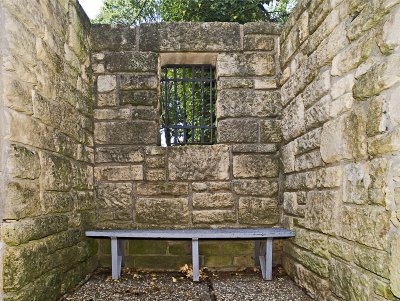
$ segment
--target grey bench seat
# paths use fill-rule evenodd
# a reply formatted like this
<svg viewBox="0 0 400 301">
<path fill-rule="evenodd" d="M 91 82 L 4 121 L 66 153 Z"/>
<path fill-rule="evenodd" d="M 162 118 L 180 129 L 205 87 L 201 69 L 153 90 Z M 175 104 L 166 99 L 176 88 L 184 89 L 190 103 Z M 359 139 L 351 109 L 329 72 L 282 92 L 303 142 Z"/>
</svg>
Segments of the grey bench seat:
<svg viewBox="0 0 400 301">
<path fill-rule="evenodd" d="M 192 240 L 192 254 L 193 276 L 193 281 L 199 281 L 199 239 L 256 239 L 256 253 L 259 254 L 259 258 L 262 275 L 265 280 L 272 280 L 272 244 L 274 238 L 286 238 L 294 236 L 294 232 L 283 228 L 254 228 L 252 229 L 201 229 L 169 230 L 98 230 L 86 231 L 86 236 L 91 237 L 107 237 L 111 239 L 112 275 L 112 279 L 118 279 L 121 273 L 121 269 L 123 256 L 123 252 L 122 239 L 188 239 Z"/>
</svg>

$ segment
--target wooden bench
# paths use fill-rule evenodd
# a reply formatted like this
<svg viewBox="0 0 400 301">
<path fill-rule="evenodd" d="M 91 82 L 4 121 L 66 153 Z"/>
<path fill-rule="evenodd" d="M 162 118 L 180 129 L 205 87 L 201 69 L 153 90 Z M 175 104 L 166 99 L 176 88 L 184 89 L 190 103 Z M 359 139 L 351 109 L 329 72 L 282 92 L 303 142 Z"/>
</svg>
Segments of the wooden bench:
<svg viewBox="0 0 400 301">
<path fill-rule="evenodd" d="M 252 239 L 256 240 L 256 254 L 259 258 L 262 275 L 265 280 L 272 280 L 272 248 L 273 238 L 286 238 L 294 236 L 294 232 L 283 228 L 256 228 L 254 229 L 201 229 L 179 230 L 100 230 L 86 231 L 86 236 L 91 237 L 109 237 L 111 241 L 112 273 L 112 279 L 116 279 L 120 278 L 123 255 L 122 239 L 188 239 L 192 240 L 192 254 L 193 276 L 193 281 L 199 281 L 199 239 Z"/>
</svg>

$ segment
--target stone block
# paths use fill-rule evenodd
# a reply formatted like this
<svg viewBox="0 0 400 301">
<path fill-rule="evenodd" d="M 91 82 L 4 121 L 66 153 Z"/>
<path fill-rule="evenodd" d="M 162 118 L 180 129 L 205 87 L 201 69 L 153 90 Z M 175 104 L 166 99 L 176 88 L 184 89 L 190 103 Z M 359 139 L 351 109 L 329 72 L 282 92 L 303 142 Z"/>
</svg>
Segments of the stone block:
<svg viewBox="0 0 400 301">
<path fill-rule="evenodd" d="M 316 172 L 314 171 L 307 171 L 309 172 L 304 172 L 300 173 L 292 174 L 287 175 L 285 179 L 285 187 L 290 190 L 305 190 L 312 189 L 316 187 Z"/>
<path fill-rule="evenodd" d="M 277 82 L 277 80 L 273 78 L 258 78 L 254 79 L 254 89 L 259 90 L 263 90 L 276 89 L 278 85 Z"/>
<path fill-rule="evenodd" d="M 249 22 L 244 24 L 243 25 L 243 31 L 245 35 L 253 34 L 274 35 L 278 35 L 281 33 L 282 27 L 280 24 L 268 22 Z"/>
<path fill-rule="evenodd" d="M 333 82 L 331 88 L 330 94 L 331 94 L 332 99 L 336 99 L 341 96 L 348 93 L 351 93 L 354 85 L 355 77 L 354 79 L 354 74 L 348 74 L 347 76 L 341 77 Z"/>
<path fill-rule="evenodd" d="M 350 159 L 365 158 L 367 150 L 366 139 L 366 123 L 365 118 L 360 112 L 353 112 L 341 116 L 324 124 L 321 136 L 321 154 L 324 162 L 331 163 L 346 159 Z"/>
<path fill-rule="evenodd" d="M 188 200 L 185 198 L 138 198 L 135 203 L 136 222 L 145 224 L 168 225 L 172 225 L 187 224 L 189 221 Z"/>
<path fill-rule="evenodd" d="M 252 119 L 247 119 L 232 118 L 228 119 L 220 120 L 218 123 L 217 132 L 218 130 L 218 143 L 257 143 L 259 139 L 259 121 Z"/>
<path fill-rule="evenodd" d="M 322 73 L 318 74 L 314 81 L 311 82 L 304 90 L 301 94 L 301 98 L 303 99 L 304 105 L 307 109 L 310 107 L 324 96 L 329 93 L 331 86 L 331 76 L 329 70 L 328 71 L 320 72 Z"/>
<path fill-rule="evenodd" d="M 325 235 L 321 233 L 301 228 L 295 228 L 296 234 L 294 239 L 294 243 L 302 248 L 310 251 L 314 254 L 318 256 L 326 259 L 330 259 L 330 251 L 328 243 L 329 236 Z"/>
<path fill-rule="evenodd" d="M 278 163 L 276 159 L 263 155 L 256 154 L 252 155 L 248 154 L 241 155 L 235 155 L 233 158 L 233 174 L 235 178 L 272 178 L 278 176 L 279 170 Z"/>
<path fill-rule="evenodd" d="M 232 145 L 232 152 L 235 153 L 257 153 L 272 154 L 277 152 L 278 148 L 276 144 L 235 144 L 237 145 Z"/>
<path fill-rule="evenodd" d="M 191 22 L 171 22 L 173 23 L 149 24 L 141 24 L 140 29 L 140 33 L 139 46 L 141 51 L 182 52 L 210 52 L 237 51 L 241 50 L 240 25 L 236 23 L 223 23 L 209 22 L 205 23 Z"/>
<path fill-rule="evenodd" d="M 157 92 L 153 91 L 121 91 L 120 94 L 120 101 L 122 105 L 128 105 L 128 104 L 136 106 L 151 106 L 155 107 L 158 101 L 158 96 Z"/>
<path fill-rule="evenodd" d="M 273 225 L 279 222 L 279 213 L 277 201 L 276 199 L 267 198 L 247 197 L 243 197 L 239 199 L 239 222 L 243 224 L 258 225 Z"/>
<path fill-rule="evenodd" d="M 369 102 L 368 111 L 367 133 L 368 137 L 372 137 L 383 133 L 387 131 L 387 113 L 386 101 L 385 97 L 379 96 L 375 97 L 372 97 Z"/>
<path fill-rule="evenodd" d="M 340 217 L 342 228 L 341 234 L 344 238 L 381 250 L 386 250 L 389 232 L 389 219 L 390 213 L 383 208 L 379 207 L 360 207 L 344 206 Z"/>
<path fill-rule="evenodd" d="M 192 197 L 193 207 L 195 209 L 232 209 L 234 205 L 234 201 L 233 196 L 231 193 L 193 193 Z"/>
<path fill-rule="evenodd" d="M 133 146 L 108 146 L 104 147 L 96 147 L 95 152 L 95 157 L 96 163 L 139 163 L 144 161 L 144 151 L 142 148 Z"/>
<path fill-rule="evenodd" d="M 192 180 L 196 181 L 207 180 L 229 180 L 229 165 L 230 151 L 228 146 L 220 145 L 215 145 L 211 146 L 195 146 L 171 148 L 169 152 L 168 165 L 169 180 Z"/>
<path fill-rule="evenodd" d="M 236 223 L 237 218 L 236 217 L 236 212 L 233 210 L 204 210 L 202 211 L 193 211 L 192 218 L 193 223 L 196 224 L 227 224 Z"/>
<path fill-rule="evenodd" d="M 352 108 L 354 103 L 354 99 L 352 93 L 347 93 L 331 102 L 330 115 L 332 117 L 336 117 L 348 111 Z"/>
<path fill-rule="evenodd" d="M 177 182 L 171 183 L 167 182 L 161 183 L 157 183 L 139 182 L 137 185 L 137 194 L 143 196 L 167 196 L 165 195 L 174 196 L 186 196 L 188 193 L 188 183 L 181 183 Z"/>
<path fill-rule="evenodd" d="M 97 107 L 105 107 L 116 106 L 117 102 L 117 97 L 115 92 L 110 92 L 112 93 L 98 93 L 96 96 L 96 102 Z"/>
<path fill-rule="evenodd" d="M 159 87 L 159 82 L 157 76 L 155 75 L 133 74 L 125 74 L 123 75 L 119 75 L 119 79 L 120 87 L 121 90 L 155 90 Z"/>
<path fill-rule="evenodd" d="M 274 117 L 279 116 L 281 108 L 280 101 L 280 93 L 275 91 L 247 90 L 223 90 L 218 93 L 217 108 L 217 118 L 230 117 Z"/>
<path fill-rule="evenodd" d="M 167 241 L 161 240 L 136 240 L 132 241 L 129 241 L 128 248 L 128 254 L 132 255 L 143 254 L 153 254 L 162 255 L 166 254 L 167 250 Z"/>
<path fill-rule="evenodd" d="M 173 256 L 169 255 L 163 256 L 158 255 L 154 256 L 150 255 L 150 256 L 143 255 L 141 256 L 134 256 L 134 267 L 137 269 L 155 271 L 153 270 L 166 271 L 176 271 L 185 264 L 191 261 L 191 256 Z"/>
<path fill-rule="evenodd" d="M 387 133 L 379 135 L 369 139 L 368 144 L 368 153 L 373 156 L 395 152 L 399 150 L 400 150 L 400 130 L 399 128 L 395 128 L 395 129 Z"/>
<path fill-rule="evenodd" d="M 143 180 L 143 165 L 131 165 L 129 166 L 99 166 L 95 167 L 95 179 L 98 181 L 114 181 Z"/>
<path fill-rule="evenodd" d="M 116 89 L 117 82 L 116 81 L 116 76 L 112 75 L 99 75 L 97 78 L 97 91 L 101 93 L 110 92 Z"/>
<path fill-rule="evenodd" d="M 357 78 L 355 84 L 353 88 L 353 92 L 354 98 L 362 100 L 369 97 L 377 95 L 382 91 L 387 89 L 391 87 L 400 82 L 400 78 L 397 71 L 400 65 L 400 54 L 396 54 L 388 57 L 387 61 L 377 64 L 372 67 L 364 74 Z"/>
<path fill-rule="evenodd" d="M 331 167 L 321 168 L 316 171 L 316 187 L 323 188 L 329 188 L 340 187 L 342 184 L 343 175 L 343 171 L 341 166 L 333 166 Z"/>
<path fill-rule="evenodd" d="M 23 146 L 15 145 L 10 145 L 7 163 L 8 174 L 12 177 L 23 179 L 35 179 L 39 178 L 40 174 L 40 166 L 39 155 L 37 151 L 29 149 Z"/>
<path fill-rule="evenodd" d="M 389 254 L 385 251 L 377 251 L 376 249 L 365 247 L 360 245 L 356 245 L 358 246 L 354 250 L 354 260 L 357 265 L 365 269 L 386 279 L 390 278 L 389 277 Z"/>
<path fill-rule="evenodd" d="M 253 88 L 254 86 L 254 82 L 252 79 L 240 78 L 220 77 L 218 81 L 218 89 L 219 91 L 228 89 L 241 88 Z"/>
<path fill-rule="evenodd" d="M 133 203 L 132 196 L 133 188 L 131 183 L 98 183 L 96 186 L 96 203 L 99 209 L 120 209 L 131 210 Z"/>
<path fill-rule="evenodd" d="M 223 256 L 211 255 L 210 256 L 206 256 L 205 255 L 204 264 L 206 267 L 215 268 L 220 268 L 230 266 L 232 266 L 233 262 L 233 257 L 231 256 Z"/>
<path fill-rule="evenodd" d="M 336 260 L 332 260 L 329 267 L 330 273 L 330 277 L 331 289 L 334 294 L 345 300 L 366 301 L 371 300 L 372 292 L 372 282 L 370 277 L 363 273 L 359 270 L 352 267 L 343 262 Z"/>
<path fill-rule="evenodd" d="M 369 175 L 370 183 L 368 191 L 368 197 L 369 203 L 384 206 L 386 205 L 386 199 L 388 183 L 389 169 L 389 161 L 385 158 L 377 158 L 370 161 L 370 171 Z"/>
<path fill-rule="evenodd" d="M 217 62 L 217 68 L 218 72 L 217 76 L 274 76 L 276 71 L 276 67 L 274 55 L 269 53 L 256 52 L 254 53 L 227 53 L 219 54 Z"/>
<path fill-rule="evenodd" d="M 303 153 L 317 148 L 320 146 L 320 141 L 322 128 L 318 128 L 308 132 L 304 135 L 296 139 L 297 147 L 297 154 Z"/>
<path fill-rule="evenodd" d="M 152 72 L 157 73 L 158 67 L 158 54 L 150 52 L 126 51 L 121 52 L 111 53 L 106 53 L 104 58 L 106 71 L 114 73 L 115 72 Z"/>
<path fill-rule="evenodd" d="M 51 154 L 43 154 L 41 160 L 41 164 L 43 172 L 42 177 L 42 184 L 44 189 L 49 190 L 65 191 L 70 189 L 73 185 L 73 168 L 70 160 L 64 157 Z"/>
<path fill-rule="evenodd" d="M 299 98 L 294 101 L 290 103 L 287 107 L 283 109 L 282 118 L 282 131 L 283 137 L 285 141 L 289 141 L 305 133 L 305 116 L 304 105 L 302 100 L 303 99 Z"/>
<path fill-rule="evenodd" d="M 113 51 L 115 52 L 127 50 L 134 50 L 136 47 L 136 29 L 129 26 L 116 25 L 94 24 L 91 28 L 90 36 L 91 40 L 92 51 L 96 52 L 101 51 Z"/>
<path fill-rule="evenodd" d="M 308 130 L 322 126 L 323 124 L 329 120 L 330 116 L 331 97 L 329 96 L 325 96 L 319 101 L 305 112 L 305 126 L 307 130 Z"/>
<path fill-rule="evenodd" d="M 312 191 L 307 194 L 307 204 L 305 210 L 305 224 L 306 228 L 314 230 L 319 231 L 326 234 L 333 235 L 338 234 L 338 225 L 337 221 L 339 217 L 339 208 L 341 200 L 339 193 L 335 191 Z"/>
<path fill-rule="evenodd" d="M 282 140 L 281 121 L 279 120 L 266 120 L 260 122 L 260 142 L 263 143 L 280 143 Z"/>
<path fill-rule="evenodd" d="M 295 158 L 295 171 L 301 171 L 318 167 L 324 166 L 324 163 L 322 159 L 321 154 L 319 150 L 315 150 L 310 152 L 300 155 Z"/>
<path fill-rule="evenodd" d="M 344 180 L 343 187 L 344 191 L 343 196 L 343 200 L 345 203 L 364 204 L 368 204 L 368 188 L 370 184 L 369 170 L 369 166 L 365 164 L 359 163 L 353 163 L 345 166 L 344 171 Z"/>
<path fill-rule="evenodd" d="M 166 181 L 167 178 L 165 169 L 147 169 L 145 173 L 145 177 L 147 181 Z"/>
<path fill-rule="evenodd" d="M 283 205 L 284 213 L 290 215 L 298 215 L 297 212 L 298 211 L 297 194 L 294 192 L 284 192 L 283 197 Z"/>
<path fill-rule="evenodd" d="M 263 35 L 245 35 L 243 39 L 243 47 L 244 51 L 273 51 L 275 47 L 275 42 L 274 37 L 267 36 Z"/>
<path fill-rule="evenodd" d="M 94 112 L 94 117 L 95 121 L 110 120 L 116 121 L 119 120 L 143 120 L 154 121 L 158 122 L 160 118 L 159 114 L 155 108 L 151 106 L 146 106 L 144 107 L 127 107 L 116 109 L 107 108 L 101 109 L 96 109 Z"/>
<path fill-rule="evenodd" d="M 145 163 L 147 168 L 164 168 L 164 167 L 166 164 L 166 158 L 162 156 L 146 156 L 146 163 Z"/>
<path fill-rule="evenodd" d="M 207 184 L 209 191 L 213 192 L 222 191 L 231 191 L 231 183 L 230 181 L 228 182 L 208 182 Z"/>
<path fill-rule="evenodd" d="M 109 122 L 98 122 L 95 126 L 94 135 L 96 143 L 101 144 L 114 144 L 141 145 L 156 144 L 159 139 L 158 126 L 156 122 L 150 121 L 135 121 L 117 122 L 111 121 Z"/>
<path fill-rule="evenodd" d="M 398 268 L 400 263 L 400 233 L 396 233 L 391 235 L 391 254 L 389 270 L 390 272 L 390 286 L 391 290 L 395 296 L 400 296 L 400 272 Z"/>
<path fill-rule="evenodd" d="M 262 180 L 256 179 L 258 180 L 233 180 L 232 185 L 233 185 L 233 189 L 237 194 L 242 195 L 263 196 L 270 197 L 275 196 L 278 192 L 278 183 L 273 180 Z"/>
<path fill-rule="evenodd" d="M 287 173 L 295 171 L 295 157 L 297 150 L 297 141 L 296 140 L 284 145 L 281 149 L 281 153 L 283 166 L 283 170 L 286 174 Z"/>
</svg>

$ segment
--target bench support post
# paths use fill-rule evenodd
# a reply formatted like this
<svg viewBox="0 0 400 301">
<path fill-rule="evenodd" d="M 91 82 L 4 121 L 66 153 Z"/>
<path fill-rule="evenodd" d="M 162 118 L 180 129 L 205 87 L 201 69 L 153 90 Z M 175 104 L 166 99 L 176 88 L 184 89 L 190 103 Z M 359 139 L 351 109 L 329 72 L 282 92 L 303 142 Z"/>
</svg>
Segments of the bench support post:
<svg viewBox="0 0 400 301">
<path fill-rule="evenodd" d="M 260 255 L 259 257 L 262 274 L 264 280 L 272 280 L 272 252 L 273 238 L 268 238 L 265 242 L 260 244 Z"/>
<path fill-rule="evenodd" d="M 197 238 L 193 238 L 192 241 L 192 257 L 193 275 L 193 281 L 198 282 L 199 280 L 199 243 Z"/>
<path fill-rule="evenodd" d="M 123 250 L 122 240 L 118 240 L 118 238 L 116 237 L 111 237 L 111 247 L 112 267 L 112 280 L 116 280 L 120 277 L 121 273 Z"/>
</svg>

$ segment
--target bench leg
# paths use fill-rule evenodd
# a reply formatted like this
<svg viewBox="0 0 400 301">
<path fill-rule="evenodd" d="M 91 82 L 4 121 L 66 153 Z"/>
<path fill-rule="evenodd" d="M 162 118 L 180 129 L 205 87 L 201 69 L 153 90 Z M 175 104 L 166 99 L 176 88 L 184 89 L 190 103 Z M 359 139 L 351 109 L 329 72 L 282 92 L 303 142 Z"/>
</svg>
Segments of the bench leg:
<svg viewBox="0 0 400 301">
<path fill-rule="evenodd" d="M 264 280 L 272 280 L 272 250 L 273 240 L 272 238 L 268 238 L 265 242 L 266 243 L 261 243 L 260 249 L 260 253 L 261 255 L 259 257 L 262 274 Z"/>
<path fill-rule="evenodd" d="M 111 247 L 112 267 L 112 280 L 116 280 L 120 277 L 121 273 L 122 262 L 123 254 L 123 247 L 122 240 L 118 240 L 116 237 L 112 237 L 111 240 Z"/>
<path fill-rule="evenodd" d="M 192 257 L 193 275 L 193 281 L 198 282 L 199 280 L 199 243 L 197 238 L 193 238 L 192 241 Z"/>
</svg>

